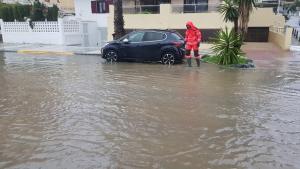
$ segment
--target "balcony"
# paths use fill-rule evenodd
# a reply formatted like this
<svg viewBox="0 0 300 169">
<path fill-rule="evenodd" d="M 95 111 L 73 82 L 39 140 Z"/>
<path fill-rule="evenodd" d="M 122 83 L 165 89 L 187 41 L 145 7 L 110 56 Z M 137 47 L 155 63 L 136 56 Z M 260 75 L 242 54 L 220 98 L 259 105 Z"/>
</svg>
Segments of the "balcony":
<svg viewBox="0 0 300 169">
<path fill-rule="evenodd" d="M 223 17 L 217 10 L 218 4 L 207 3 L 209 4 L 201 5 L 167 4 L 154 5 L 134 6 L 124 7 L 124 13 L 125 29 L 129 30 L 142 29 L 174 29 L 180 31 L 184 31 L 186 22 L 191 21 L 203 31 L 203 36 L 210 36 L 211 32 L 219 29 L 227 27 L 229 28 L 233 27 L 233 23 L 229 22 L 225 23 Z M 271 25 L 275 25 L 275 21 L 277 25 L 284 25 L 285 21 L 284 17 L 280 15 L 275 15 L 272 8 L 254 8 L 251 14 L 249 23 L 249 27 L 268 29 Z M 114 29 L 114 6 L 110 4 L 110 12 L 108 18 L 108 36 L 110 39 L 113 33 Z"/>
<path fill-rule="evenodd" d="M 123 13 L 126 14 L 159 14 L 160 12 L 160 5 L 137 5 L 135 6 L 123 6 Z"/>
<path fill-rule="evenodd" d="M 203 13 L 216 12 L 218 8 L 219 4 L 219 3 L 212 4 L 210 3 L 199 3 L 197 4 L 171 4 L 171 12 L 174 13 Z"/>
<path fill-rule="evenodd" d="M 171 12 L 174 13 L 203 13 L 216 12 L 219 5 L 219 3 L 215 4 L 207 3 L 199 3 L 197 4 L 169 4 L 171 9 Z M 160 5 L 138 5 L 134 6 L 123 6 L 123 10 L 124 14 L 160 14 Z"/>
</svg>

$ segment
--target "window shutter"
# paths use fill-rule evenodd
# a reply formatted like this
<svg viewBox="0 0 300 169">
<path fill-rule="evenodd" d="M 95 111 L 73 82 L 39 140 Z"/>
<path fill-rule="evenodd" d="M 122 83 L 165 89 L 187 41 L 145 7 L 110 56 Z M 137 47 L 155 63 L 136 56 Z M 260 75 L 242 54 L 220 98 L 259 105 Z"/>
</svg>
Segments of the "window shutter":
<svg viewBox="0 0 300 169">
<path fill-rule="evenodd" d="M 109 8 L 110 0 L 105 0 L 105 9 L 106 7 L 105 13 L 109 13 Z"/>
<path fill-rule="evenodd" d="M 98 13 L 98 7 L 97 9 L 98 4 L 97 6 L 97 1 L 91 1 L 91 7 L 92 13 Z"/>
</svg>

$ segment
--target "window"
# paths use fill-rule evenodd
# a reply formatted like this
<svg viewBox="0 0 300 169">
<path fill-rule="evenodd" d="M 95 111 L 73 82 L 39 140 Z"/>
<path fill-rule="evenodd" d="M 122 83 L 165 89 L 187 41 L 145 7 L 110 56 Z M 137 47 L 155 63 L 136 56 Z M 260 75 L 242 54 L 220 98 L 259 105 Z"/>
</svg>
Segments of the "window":
<svg viewBox="0 0 300 169">
<path fill-rule="evenodd" d="M 110 1 L 106 0 L 97 0 L 95 1 L 91 1 L 91 7 L 92 13 L 108 13 L 109 11 L 109 7 Z"/>
<path fill-rule="evenodd" d="M 166 4 L 171 3 L 171 0 L 160 0 L 161 5 L 162 4 Z"/>
<path fill-rule="evenodd" d="M 145 37 L 144 35 L 143 41 L 153 41 L 162 40 L 166 38 L 166 35 L 164 33 L 156 32 L 146 32 Z"/>
<path fill-rule="evenodd" d="M 183 37 L 180 35 L 176 33 L 172 33 L 171 36 L 172 34 L 171 39 L 174 40 L 183 40 Z"/>
<path fill-rule="evenodd" d="M 196 13 L 207 12 L 208 10 L 208 0 L 184 0 L 184 12 L 187 13 Z"/>
<path fill-rule="evenodd" d="M 143 38 L 144 34 L 144 32 L 135 32 L 131 34 L 130 34 L 128 38 L 129 41 L 132 42 L 141 42 Z"/>
</svg>

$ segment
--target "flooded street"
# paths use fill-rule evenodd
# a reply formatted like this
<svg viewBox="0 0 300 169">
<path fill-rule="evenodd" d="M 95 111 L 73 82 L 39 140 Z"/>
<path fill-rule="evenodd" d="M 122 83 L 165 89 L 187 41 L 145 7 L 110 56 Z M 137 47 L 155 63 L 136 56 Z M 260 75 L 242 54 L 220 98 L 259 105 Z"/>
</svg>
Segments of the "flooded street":
<svg viewBox="0 0 300 169">
<path fill-rule="evenodd" d="M 99 57 L 91 56 L 66 56 L 24 55 L 13 53 L 0 53 L 0 168 L 11 169 L 233 169 L 300 169 L 300 53 L 292 53 L 286 56 L 265 59 L 257 53 L 252 52 L 257 68 L 248 70 L 223 69 L 214 65 L 202 64 L 200 69 L 195 67 L 189 68 L 184 65 L 166 66 L 158 64 L 122 63 L 114 64 L 103 64 Z"/>
</svg>

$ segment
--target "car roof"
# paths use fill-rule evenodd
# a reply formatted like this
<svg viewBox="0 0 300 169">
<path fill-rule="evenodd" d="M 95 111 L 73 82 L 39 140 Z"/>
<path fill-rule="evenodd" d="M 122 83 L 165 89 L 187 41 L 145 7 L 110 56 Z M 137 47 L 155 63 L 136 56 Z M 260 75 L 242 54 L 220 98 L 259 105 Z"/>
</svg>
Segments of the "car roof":
<svg viewBox="0 0 300 169">
<path fill-rule="evenodd" d="M 133 32 L 138 32 L 143 31 L 147 32 L 147 31 L 162 32 L 170 32 L 168 33 L 178 32 L 176 30 L 166 29 L 136 29 L 138 30 L 133 30 Z"/>
</svg>

